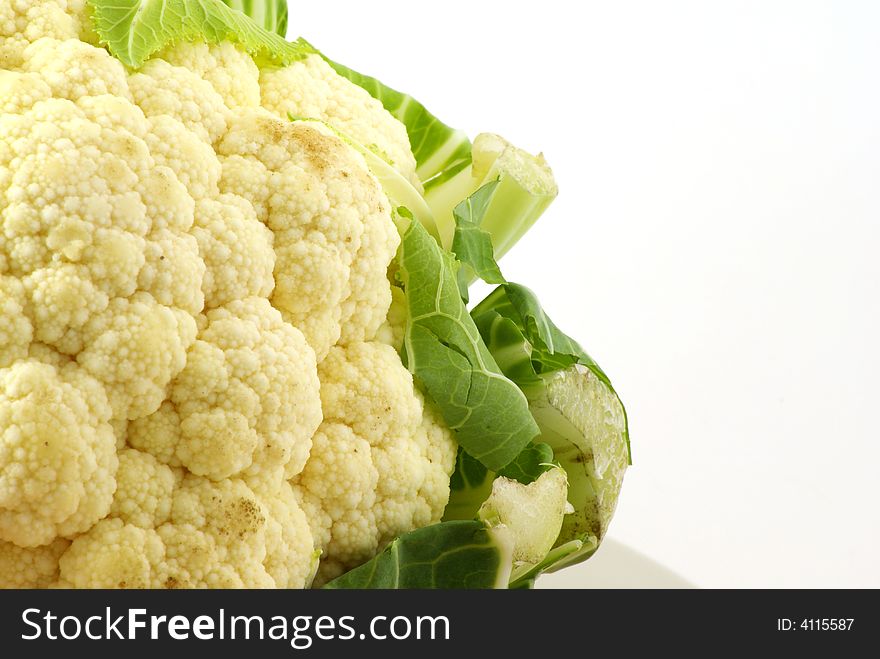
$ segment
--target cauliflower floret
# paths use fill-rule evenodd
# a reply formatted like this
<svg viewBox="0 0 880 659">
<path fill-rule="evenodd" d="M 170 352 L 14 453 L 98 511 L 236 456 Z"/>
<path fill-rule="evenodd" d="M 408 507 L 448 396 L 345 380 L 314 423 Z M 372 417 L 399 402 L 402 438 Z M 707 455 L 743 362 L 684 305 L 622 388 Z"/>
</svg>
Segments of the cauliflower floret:
<svg viewBox="0 0 880 659">
<path fill-rule="evenodd" d="M 212 540 L 215 548 L 215 561 L 227 564 L 233 568 L 245 587 L 258 587 L 275 586 L 263 565 L 267 552 L 266 533 L 268 513 L 253 492 L 242 480 L 228 479 L 216 482 L 188 475 L 175 494 L 172 509 L 172 524 L 178 527 L 194 527 Z"/>
<path fill-rule="evenodd" d="M 319 386 L 314 353 L 298 330 L 287 324 L 264 298 L 249 298 L 207 312 L 206 325 L 189 351 L 186 366 L 172 384 L 170 399 L 172 406 L 162 406 L 153 418 L 135 422 L 129 432 L 131 445 L 153 453 L 159 458 L 169 462 L 172 449 L 176 461 L 195 474 L 219 481 L 240 474 L 254 480 L 278 482 L 285 472 L 289 477 L 300 472 L 308 456 L 312 437 L 321 420 Z"/>
<path fill-rule="evenodd" d="M 253 108 L 260 105 L 261 92 L 259 82 L 259 70 L 251 57 L 237 45 L 229 42 L 216 45 L 208 45 L 204 43 L 188 43 L 184 42 L 173 46 L 161 54 L 161 58 L 173 65 L 187 69 L 211 84 L 230 109 Z"/>
<path fill-rule="evenodd" d="M 317 565 L 317 553 L 314 549 L 315 544 L 307 518 L 299 504 L 292 486 L 287 481 L 281 481 L 276 484 L 268 484 L 258 481 L 251 485 L 267 512 L 266 539 L 267 553 L 263 564 L 269 575 L 274 579 L 277 588 L 297 588 L 310 585 Z M 291 561 L 290 556 L 309 558 Z"/>
<path fill-rule="evenodd" d="M 0 207 L 5 230 L 0 237 L 0 252 L 10 272 L 23 278 L 37 339 L 71 356 L 88 349 L 101 351 L 87 342 L 101 338 L 102 315 L 112 306 L 115 310 L 139 288 L 149 291 L 162 302 L 197 314 L 202 306 L 200 291 L 169 276 L 172 266 L 196 278 L 205 269 L 199 258 L 195 239 L 168 231 L 186 229 L 192 224 L 194 203 L 169 169 L 153 166 L 144 137 L 149 126 L 140 111 L 117 97 L 101 96 L 81 100 L 78 104 L 55 99 L 39 103 L 21 115 L 6 115 L 0 125 L 0 141 L 11 146 L 11 153 L 0 152 L 0 161 L 16 162 L 13 172 L 4 185 L 0 176 L 0 195 L 6 200 Z M 149 235 L 151 225 L 170 228 Z M 110 115 L 120 118 L 115 124 Z"/>
<path fill-rule="evenodd" d="M 309 528 L 289 486 L 283 482 L 259 495 L 242 480 L 231 479 L 215 482 L 187 474 L 174 488 L 168 521 L 154 528 L 142 528 L 119 518 L 104 519 L 75 540 L 60 560 L 60 585 L 87 588 L 303 588 L 310 575 L 312 539 Z"/>
<path fill-rule="evenodd" d="M 152 59 L 128 80 L 135 101 L 148 117 L 167 115 L 177 119 L 188 129 L 206 142 L 212 143 L 224 133 L 226 126 L 226 118 L 229 111 L 223 100 L 211 84 L 196 73 L 185 68 L 173 65 L 162 59 Z"/>
<path fill-rule="evenodd" d="M 380 102 L 363 89 L 339 75 L 318 55 L 312 55 L 281 69 L 267 69 L 261 72 L 260 81 L 263 106 L 285 119 L 290 115 L 299 117 L 326 121 L 366 147 L 374 150 L 394 167 L 417 188 L 421 190 L 421 184 L 415 172 L 416 164 L 405 127 L 387 112 Z"/>
<path fill-rule="evenodd" d="M 253 204 L 259 217 L 275 233 L 275 288 L 271 302 L 283 312 L 286 321 L 301 329 L 321 360 L 341 336 L 372 338 L 380 326 L 390 304 L 390 289 L 384 277 L 398 244 L 388 202 L 378 182 L 368 170 L 362 156 L 332 134 L 311 122 L 290 123 L 259 112 L 235 118 L 218 148 L 224 166 L 221 189 L 242 196 Z M 367 285 L 382 281 L 377 290 L 365 290 Z"/>
<path fill-rule="evenodd" d="M 154 412 L 166 397 L 166 387 L 186 364 L 186 351 L 195 339 L 197 331 L 195 320 L 185 313 L 160 305 L 148 293 L 138 293 L 130 299 L 116 297 L 104 313 L 95 317 L 84 329 L 87 347 L 77 355 L 77 361 L 105 386 L 115 416 L 136 419 Z"/>
<path fill-rule="evenodd" d="M 18 360 L 27 357 L 28 349 L 33 337 L 33 330 L 31 322 L 24 312 L 24 305 L 26 304 L 24 288 L 20 281 L 13 278 L 0 275 L 0 368 L 6 368 Z"/>
<path fill-rule="evenodd" d="M 36 338 L 40 341 L 55 347 L 61 352 L 71 355 L 78 353 L 83 347 L 82 329 L 89 319 L 105 310 L 109 303 L 109 297 L 95 286 L 85 270 L 73 264 L 62 264 L 37 270 L 27 277 L 24 281 L 37 329 Z"/>
<path fill-rule="evenodd" d="M 182 466 L 176 452 L 181 440 L 180 419 L 175 406 L 171 402 L 166 400 L 154 414 L 131 421 L 128 426 L 127 443 L 131 446 L 152 455 L 164 464 L 174 467 Z"/>
<path fill-rule="evenodd" d="M 169 167 L 192 198 L 198 200 L 216 197 L 218 193 L 217 185 L 221 175 L 221 165 L 212 147 L 188 129 L 179 120 L 167 115 L 160 115 L 150 118 L 151 129 L 145 139 L 157 163 Z"/>
<path fill-rule="evenodd" d="M 32 107 L 38 102 L 51 98 L 52 92 L 48 85 L 39 75 L 31 73 L 19 73 L 0 69 L 0 113 L 19 113 Z"/>
<path fill-rule="evenodd" d="M 201 287 L 193 285 L 202 280 L 205 274 L 206 266 L 200 255 L 198 242 L 194 236 L 162 229 L 151 234 L 148 238 L 144 252 L 145 262 L 139 273 L 138 280 L 139 290 L 150 293 L 159 304 L 184 310 L 189 314 L 194 316 L 202 312 L 205 302 Z"/>
<path fill-rule="evenodd" d="M 325 420 L 316 436 L 310 459 L 296 484 L 320 548 L 325 549 L 317 580 L 325 581 L 371 557 L 391 539 L 414 528 L 438 521 L 449 498 L 449 480 L 455 461 L 455 444 L 450 431 L 440 424 L 433 411 L 425 407 L 421 396 L 414 388 L 412 377 L 391 347 L 377 343 L 355 343 L 345 348 L 335 347 L 320 365 L 321 393 Z"/>
<path fill-rule="evenodd" d="M 215 308 L 229 302 L 253 296 L 267 298 L 271 295 L 275 285 L 273 274 L 276 260 L 273 244 L 274 237 L 271 231 L 257 219 L 252 205 L 245 200 L 234 195 L 223 195 L 217 200 L 213 199 L 200 202 L 196 212 L 196 226 L 192 231 L 198 242 L 201 255 L 207 268 L 203 284 L 204 295 L 207 308 Z"/>
<path fill-rule="evenodd" d="M 152 529 L 167 521 L 171 511 L 172 496 L 175 484 L 175 478 L 171 469 L 147 453 L 127 448 L 119 451 L 119 467 L 117 473 L 117 488 L 110 511 L 111 516 L 121 518 L 124 522 L 146 529 Z"/>
<path fill-rule="evenodd" d="M 110 409 L 100 387 L 73 365 L 60 371 L 51 365 L 30 361 L 19 361 L 11 367 L 0 371 L 0 538 L 26 548 L 52 542 L 57 536 L 68 536 L 85 531 L 108 513 L 116 486 L 114 477 L 118 463 L 113 430 L 109 423 Z"/>
<path fill-rule="evenodd" d="M 155 586 L 152 574 L 154 565 L 161 564 L 166 549 L 156 531 L 124 523 L 122 519 L 113 518 L 100 521 L 85 534 L 77 537 L 59 560 L 60 574 L 59 586 L 67 588 L 147 588 Z"/>
<path fill-rule="evenodd" d="M 367 560 L 377 552 L 379 535 L 373 510 L 376 504 L 376 491 L 379 475 L 371 456 L 371 448 L 368 441 L 354 433 L 350 427 L 342 423 L 324 421 L 314 438 L 311 456 L 303 472 L 295 482 L 298 494 L 314 535 L 316 546 L 322 550 L 322 562 L 319 571 L 319 582 L 328 580 L 342 573 L 346 565 L 356 565 Z"/>
<path fill-rule="evenodd" d="M 342 304 L 342 318 L 340 338 L 338 343 L 342 345 L 373 340 L 386 320 L 392 301 L 391 289 L 387 277 L 388 267 L 395 254 L 400 243 L 399 233 L 392 222 L 382 221 L 365 222 L 361 243 L 350 270 L 349 284 L 351 292 Z"/>
<path fill-rule="evenodd" d="M 10 542 L 0 541 L 0 589 L 22 589 L 47 588 L 58 580 L 59 572 L 58 562 L 61 555 L 66 551 L 70 544 L 68 540 L 58 538 L 49 544 L 36 547 L 21 547 Z"/>
<path fill-rule="evenodd" d="M 58 250 L 66 261 L 88 268 L 109 293 L 128 294 L 134 290 L 136 275 L 144 257 L 137 258 L 150 224 L 136 190 L 142 174 L 146 180 L 151 163 L 147 147 L 140 138 L 121 127 L 104 128 L 88 116 L 101 113 L 98 107 L 89 108 L 89 115 L 71 101 L 55 99 L 41 102 L 21 115 L 6 115 L 0 126 L 0 167 L 16 162 L 10 177 L 0 177 L 4 231 L 0 236 L 0 251 L 6 252 L 9 271 L 24 276 L 39 268 L 54 265 L 53 254 Z"/>
<path fill-rule="evenodd" d="M 28 44 L 43 37 L 50 37 L 58 39 L 77 39 L 84 31 L 83 9 L 86 0 L 41 0 L 36 2 L 29 0 L 17 0 L 0 3 L 0 68 L 12 69 L 21 65 L 24 51 Z"/>
<path fill-rule="evenodd" d="M 46 37 L 33 42 L 25 49 L 23 70 L 38 73 L 49 86 L 56 98 L 64 98 L 74 101 L 86 96 L 109 95 L 126 99 L 131 99 L 126 73 L 124 66 L 104 49 L 96 47 L 75 39 L 59 40 Z"/>
<path fill-rule="evenodd" d="M 402 352 L 405 335 L 406 322 L 408 313 L 405 292 L 400 288 L 396 286 L 391 288 L 392 297 L 392 301 L 385 320 L 378 332 L 376 338 L 378 342 L 385 343 L 391 346 L 399 353 Z"/>
</svg>

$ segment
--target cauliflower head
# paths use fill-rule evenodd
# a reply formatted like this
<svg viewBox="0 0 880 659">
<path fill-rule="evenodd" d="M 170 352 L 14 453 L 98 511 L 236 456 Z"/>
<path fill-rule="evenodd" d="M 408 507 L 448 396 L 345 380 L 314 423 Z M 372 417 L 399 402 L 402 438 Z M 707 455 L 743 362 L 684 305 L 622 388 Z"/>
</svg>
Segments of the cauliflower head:
<svg viewBox="0 0 880 659">
<path fill-rule="evenodd" d="M 374 148 L 416 185 L 415 164 L 404 127 L 361 89 L 338 75 L 317 57 L 263 70 L 239 46 L 182 43 L 165 50 L 134 72 L 95 44 L 83 0 L 16 0 L 0 7 L 0 587 L 304 587 L 368 560 L 399 534 L 441 519 L 457 450 L 451 433 L 420 394 L 387 337 L 392 294 L 387 272 L 399 244 L 390 202 L 360 153 L 319 122 L 291 121 L 288 115 L 317 118 Z"/>
</svg>

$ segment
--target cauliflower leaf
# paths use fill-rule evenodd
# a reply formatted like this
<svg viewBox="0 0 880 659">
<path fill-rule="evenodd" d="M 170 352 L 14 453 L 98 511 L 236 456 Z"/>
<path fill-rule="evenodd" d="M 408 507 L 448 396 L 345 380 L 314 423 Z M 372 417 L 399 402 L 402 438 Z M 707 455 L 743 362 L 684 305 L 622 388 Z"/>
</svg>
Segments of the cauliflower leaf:
<svg viewBox="0 0 880 659">
<path fill-rule="evenodd" d="M 269 31 L 235 8 L 229 7 L 220 0 L 89 0 L 94 12 L 93 17 L 96 32 L 112 54 L 130 68 L 139 69 L 151 56 L 169 45 L 182 41 L 204 40 L 208 43 L 238 42 L 253 56 L 278 65 L 287 65 L 315 51 L 304 41 L 289 42 L 277 33 Z M 240 8 L 246 9 L 254 3 L 244 2 Z M 264 16 L 270 16 L 270 12 L 260 12 Z"/>
<path fill-rule="evenodd" d="M 422 528 L 401 536 L 392 542 L 387 549 L 370 561 L 327 584 L 326 589 L 452 589 L 507 588 L 512 567 L 513 542 L 504 528 L 492 529 L 477 521 L 457 521 L 438 524 Z"/>
<path fill-rule="evenodd" d="M 288 25 L 288 9 L 287 0 L 222 0 L 226 5 L 245 14 L 269 32 L 275 33 L 282 37 L 286 37 Z"/>
<path fill-rule="evenodd" d="M 408 366 L 439 407 L 448 426 L 456 432 L 456 438 L 464 449 L 488 468 L 496 470 L 510 463 L 539 431 L 528 409 L 528 404 L 520 389 L 503 374 L 485 345 L 459 294 L 453 257 L 442 249 L 419 223 L 412 221 L 404 232 L 399 257 L 399 263 L 408 306 L 408 318 L 404 347 Z"/>
</svg>

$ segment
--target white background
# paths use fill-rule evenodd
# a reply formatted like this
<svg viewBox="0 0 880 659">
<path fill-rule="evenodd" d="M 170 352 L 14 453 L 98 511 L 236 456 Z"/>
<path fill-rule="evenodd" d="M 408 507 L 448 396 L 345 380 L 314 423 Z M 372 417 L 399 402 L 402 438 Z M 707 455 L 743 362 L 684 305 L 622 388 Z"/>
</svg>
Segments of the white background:
<svg viewBox="0 0 880 659">
<path fill-rule="evenodd" d="M 413 94 L 444 120 L 471 133 L 497 131 L 528 150 L 543 150 L 556 172 L 562 194 L 540 224 L 504 261 L 506 275 L 535 289 L 557 323 L 579 339 L 610 375 L 629 410 L 635 464 L 628 473 L 610 537 L 649 556 L 701 587 L 880 587 L 880 528 L 878 400 L 880 396 L 880 228 L 880 2 L 614 2 L 445 0 L 441 1 L 293 2 L 291 34 L 302 34 L 333 58 Z"/>
</svg>

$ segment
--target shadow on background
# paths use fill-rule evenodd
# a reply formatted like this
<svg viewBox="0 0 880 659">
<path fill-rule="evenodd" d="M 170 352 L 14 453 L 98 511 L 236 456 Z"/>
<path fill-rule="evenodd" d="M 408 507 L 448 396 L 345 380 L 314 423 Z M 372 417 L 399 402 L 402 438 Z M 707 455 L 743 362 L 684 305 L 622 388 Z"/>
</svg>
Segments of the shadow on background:
<svg viewBox="0 0 880 659">
<path fill-rule="evenodd" d="M 677 574 L 642 554 L 611 538 L 606 538 L 595 555 L 581 565 L 558 572 L 540 577 L 537 583 L 537 588 L 548 589 L 581 588 L 695 588 L 696 586 Z"/>
</svg>

